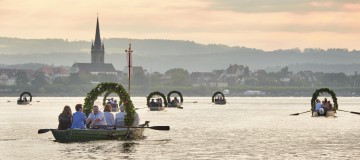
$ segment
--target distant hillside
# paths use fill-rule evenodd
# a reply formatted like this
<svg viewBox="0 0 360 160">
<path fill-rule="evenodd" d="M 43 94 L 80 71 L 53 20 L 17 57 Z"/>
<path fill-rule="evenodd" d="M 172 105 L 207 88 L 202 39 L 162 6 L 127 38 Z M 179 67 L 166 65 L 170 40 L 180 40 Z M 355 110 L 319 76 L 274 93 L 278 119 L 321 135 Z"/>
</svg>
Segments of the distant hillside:
<svg viewBox="0 0 360 160">
<path fill-rule="evenodd" d="M 139 66 L 143 66 L 149 71 L 158 71 L 163 72 L 172 68 L 183 68 L 191 71 L 210 71 L 214 69 L 225 69 L 231 64 L 241 64 L 249 66 L 251 70 L 277 68 L 290 65 L 289 69 L 295 70 L 302 66 L 305 69 L 312 69 L 330 72 L 333 70 L 341 70 L 344 72 L 349 72 L 360 71 L 357 67 L 351 67 L 348 65 L 359 65 L 360 51 L 349 51 L 346 49 L 305 49 L 303 52 L 298 49 L 292 49 L 268 51 L 243 47 L 231 47 L 224 45 L 217 45 L 213 44 L 207 45 L 197 43 L 189 41 L 146 39 L 148 40 L 132 39 L 133 59 L 133 64 Z M 58 39 L 29 39 L 7 38 L 0 38 L 0 64 L 38 63 L 70 66 L 75 62 L 90 62 L 90 51 L 91 41 L 69 41 Z M 108 39 L 104 39 L 105 51 L 105 61 L 114 64 L 115 68 L 122 70 L 126 65 L 124 50 L 128 48 L 129 40 L 124 38 L 112 38 Z M 339 65 L 348 66 L 350 67 L 339 67 Z"/>
</svg>

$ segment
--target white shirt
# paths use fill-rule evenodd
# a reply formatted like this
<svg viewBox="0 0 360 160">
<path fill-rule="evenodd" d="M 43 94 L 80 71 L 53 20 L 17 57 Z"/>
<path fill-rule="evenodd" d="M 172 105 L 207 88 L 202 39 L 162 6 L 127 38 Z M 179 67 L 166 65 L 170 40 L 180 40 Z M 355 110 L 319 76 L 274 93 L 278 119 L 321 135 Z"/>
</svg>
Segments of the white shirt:
<svg viewBox="0 0 360 160">
<path fill-rule="evenodd" d="M 114 120 L 114 115 L 110 112 L 104 112 L 105 122 L 106 120 L 107 125 L 115 125 Z"/>
<path fill-rule="evenodd" d="M 101 120 L 97 123 L 95 124 L 98 125 L 107 125 L 104 115 L 104 113 L 100 111 L 97 111 L 99 112 L 95 115 L 92 111 L 92 114 L 91 112 L 87 119 L 90 119 L 91 120 L 91 124 L 89 125 L 94 125 L 95 120 L 97 119 Z"/>
<path fill-rule="evenodd" d="M 116 112 L 115 118 L 115 122 L 116 126 L 125 126 L 124 117 L 125 119 L 125 112 L 118 112 L 117 114 Z"/>
</svg>

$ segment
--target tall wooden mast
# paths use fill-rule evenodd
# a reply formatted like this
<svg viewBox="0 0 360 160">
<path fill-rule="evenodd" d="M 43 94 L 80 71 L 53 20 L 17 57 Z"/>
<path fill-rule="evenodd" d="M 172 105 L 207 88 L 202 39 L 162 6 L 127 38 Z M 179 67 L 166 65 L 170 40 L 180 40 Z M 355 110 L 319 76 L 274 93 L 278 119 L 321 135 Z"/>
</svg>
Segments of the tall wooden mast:
<svg viewBox="0 0 360 160">
<path fill-rule="evenodd" d="M 125 51 L 127 55 L 128 61 L 127 59 L 128 63 L 128 93 L 130 97 L 130 89 L 131 79 L 131 75 L 132 59 L 132 54 L 133 50 L 131 48 L 131 39 L 130 41 L 128 50 L 125 50 Z"/>
</svg>

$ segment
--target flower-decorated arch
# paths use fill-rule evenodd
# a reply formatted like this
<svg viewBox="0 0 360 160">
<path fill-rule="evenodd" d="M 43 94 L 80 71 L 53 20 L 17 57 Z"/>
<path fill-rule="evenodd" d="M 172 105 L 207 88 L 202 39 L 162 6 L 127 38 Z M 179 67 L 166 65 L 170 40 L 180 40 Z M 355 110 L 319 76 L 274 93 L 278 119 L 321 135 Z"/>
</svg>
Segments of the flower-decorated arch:
<svg viewBox="0 0 360 160">
<path fill-rule="evenodd" d="M 212 97 L 212 102 L 215 102 L 215 96 L 220 95 L 223 99 L 224 101 L 225 99 L 225 97 L 223 93 L 219 91 L 218 91 L 214 93 Z"/>
<path fill-rule="evenodd" d="M 22 97 L 26 95 L 28 95 L 30 97 L 29 101 L 32 102 L 32 96 L 30 92 L 22 92 L 24 93 L 20 94 L 20 100 L 22 100 Z"/>
<path fill-rule="evenodd" d="M 103 99 L 103 106 L 105 106 L 107 102 L 106 101 L 108 96 L 112 93 L 116 93 L 117 92 L 109 91 L 105 93 Z M 120 99 L 120 102 L 117 104 L 121 105 L 122 104 L 122 100 Z M 120 96 L 118 93 L 119 99 L 120 97 Z"/>
<path fill-rule="evenodd" d="M 324 92 L 330 94 L 332 98 L 334 104 L 333 109 L 334 111 L 338 110 L 338 105 L 336 95 L 334 91 L 328 88 L 319 88 L 321 89 L 317 89 L 313 94 L 311 101 L 311 110 L 314 111 L 315 111 L 316 101 L 317 97 L 318 99 L 319 94 L 323 94 Z"/>
<path fill-rule="evenodd" d="M 183 97 L 181 93 L 182 92 L 177 91 L 173 90 L 175 91 L 170 91 L 167 95 L 167 101 L 170 102 L 171 102 L 171 95 L 173 94 L 177 94 L 180 98 L 180 103 L 183 103 Z"/>
<path fill-rule="evenodd" d="M 95 101 L 98 97 L 100 95 L 106 92 L 117 93 L 115 94 L 119 95 L 120 101 L 124 102 L 125 111 L 126 113 L 124 121 L 125 121 L 125 125 L 129 126 L 133 126 L 132 125 L 134 121 L 134 115 L 135 113 L 134 106 L 128 94 L 121 84 L 108 82 L 104 82 L 99 84 L 88 93 L 87 92 L 87 96 L 84 100 L 84 111 L 86 115 L 90 114 L 92 110 L 92 106 L 93 106 Z"/>
<path fill-rule="evenodd" d="M 164 101 L 165 102 L 163 102 L 166 108 L 168 105 L 166 98 L 164 94 L 158 91 L 156 91 L 151 93 L 150 93 L 147 98 L 147 106 L 150 107 L 150 99 L 155 96 L 156 96 L 156 95 L 161 97 Z"/>
</svg>

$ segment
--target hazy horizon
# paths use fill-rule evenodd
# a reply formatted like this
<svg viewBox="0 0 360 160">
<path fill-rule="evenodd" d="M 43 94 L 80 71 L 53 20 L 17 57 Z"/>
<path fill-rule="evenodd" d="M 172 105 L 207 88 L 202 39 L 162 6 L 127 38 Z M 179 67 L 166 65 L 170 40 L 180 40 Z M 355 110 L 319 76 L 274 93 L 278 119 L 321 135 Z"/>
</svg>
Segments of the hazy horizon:
<svg viewBox="0 0 360 160">
<path fill-rule="evenodd" d="M 340 2 L 335 0 L 320 1 L 316 0 L 298 0 L 292 1 L 280 0 L 256 1 L 238 0 L 218 1 L 214 0 L 174 1 L 157 0 L 153 1 L 140 0 L 132 2 L 120 0 L 98 1 L 90 1 L 80 0 L 76 1 L 64 0 L 53 0 L 45 1 L 35 0 L 31 1 L 7 0 L 0 0 L 0 24 L 2 32 L 0 37 L 12 37 L 30 39 L 63 39 L 71 41 L 90 41 L 94 39 L 96 19 L 98 13 L 100 24 L 101 38 L 107 38 L 122 37 L 136 39 L 159 39 L 192 41 L 202 44 L 221 44 L 229 46 L 236 46 L 261 49 L 267 51 L 292 48 L 320 48 L 324 49 L 331 48 L 343 48 L 360 50 L 360 46 L 356 43 L 360 41 L 360 3 L 353 0 L 344 0 Z"/>
</svg>

